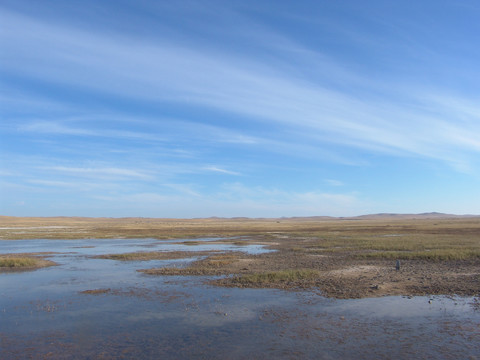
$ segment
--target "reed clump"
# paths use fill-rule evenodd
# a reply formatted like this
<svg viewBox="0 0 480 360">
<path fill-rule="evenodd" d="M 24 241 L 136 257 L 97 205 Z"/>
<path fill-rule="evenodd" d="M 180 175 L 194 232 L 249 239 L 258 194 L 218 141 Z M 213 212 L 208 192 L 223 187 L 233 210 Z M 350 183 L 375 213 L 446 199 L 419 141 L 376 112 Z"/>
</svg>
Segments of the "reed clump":
<svg viewBox="0 0 480 360">
<path fill-rule="evenodd" d="M 248 274 L 240 276 L 234 278 L 232 282 L 235 283 L 247 286 L 257 286 L 276 285 L 280 283 L 296 282 L 300 281 L 313 280 L 319 277 L 319 272 L 315 270 L 307 269 L 289 269 L 277 271 L 260 273 Z"/>
<path fill-rule="evenodd" d="M 55 262 L 32 256 L 22 256 L 10 255 L 0 255 L 0 271 L 16 270 L 27 269 L 34 269 L 56 265 L 58 265 Z"/>
<path fill-rule="evenodd" d="M 36 259 L 25 257 L 6 257 L 4 258 L 0 258 L 0 267 L 16 268 L 23 267 L 35 267 L 37 263 Z"/>
</svg>

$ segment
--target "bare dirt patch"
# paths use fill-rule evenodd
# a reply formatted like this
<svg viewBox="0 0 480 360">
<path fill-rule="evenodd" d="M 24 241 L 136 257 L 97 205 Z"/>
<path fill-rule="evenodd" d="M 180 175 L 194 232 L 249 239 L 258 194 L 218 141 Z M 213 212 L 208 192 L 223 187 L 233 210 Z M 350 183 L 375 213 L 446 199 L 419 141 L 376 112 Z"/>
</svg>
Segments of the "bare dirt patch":
<svg viewBox="0 0 480 360">
<path fill-rule="evenodd" d="M 335 270 L 330 271 L 328 275 L 335 276 L 344 276 L 346 277 L 351 276 L 355 277 L 361 275 L 365 275 L 373 273 L 377 273 L 382 269 L 378 266 L 366 265 L 358 265 L 356 266 L 351 266 L 346 268 Z"/>
</svg>

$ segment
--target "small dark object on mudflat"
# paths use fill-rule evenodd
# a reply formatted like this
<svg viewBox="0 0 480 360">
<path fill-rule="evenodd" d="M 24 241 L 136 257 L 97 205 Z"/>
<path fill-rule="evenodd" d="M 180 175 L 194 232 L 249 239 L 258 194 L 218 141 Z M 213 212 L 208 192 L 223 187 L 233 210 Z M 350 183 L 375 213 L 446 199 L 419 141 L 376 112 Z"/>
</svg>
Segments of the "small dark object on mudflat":
<svg viewBox="0 0 480 360">
<path fill-rule="evenodd" d="M 400 261 L 398 260 L 396 260 L 396 267 L 395 267 L 398 272 L 400 269 Z"/>
</svg>

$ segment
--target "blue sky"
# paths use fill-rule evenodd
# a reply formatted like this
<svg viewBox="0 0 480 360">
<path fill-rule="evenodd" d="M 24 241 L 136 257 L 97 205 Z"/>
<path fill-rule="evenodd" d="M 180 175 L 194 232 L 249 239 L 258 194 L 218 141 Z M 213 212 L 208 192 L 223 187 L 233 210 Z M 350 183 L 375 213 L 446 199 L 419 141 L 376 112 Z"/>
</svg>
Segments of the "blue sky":
<svg viewBox="0 0 480 360">
<path fill-rule="evenodd" d="M 460 214 L 480 214 L 480 4 L 476 1 L 196 1 L 0 0 L 0 214 L 20 216 L 107 216 L 182 217 L 237 216 L 262 217 L 327 215 L 348 216 L 381 212 L 415 213 L 435 211 Z"/>
</svg>

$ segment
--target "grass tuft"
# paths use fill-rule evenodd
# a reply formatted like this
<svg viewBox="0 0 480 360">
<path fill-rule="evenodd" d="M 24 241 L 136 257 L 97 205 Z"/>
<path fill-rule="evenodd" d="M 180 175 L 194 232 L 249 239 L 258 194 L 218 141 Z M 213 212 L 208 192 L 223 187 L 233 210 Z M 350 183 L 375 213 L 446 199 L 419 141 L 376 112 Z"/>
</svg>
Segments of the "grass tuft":
<svg viewBox="0 0 480 360">
<path fill-rule="evenodd" d="M 100 289 L 96 289 L 80 291 L 81 294 L 85 294 L 96 295 L 106 294 L 111 292 L 111 289 L 109 288 L 104 288 Z"/>
<path fill-rule="evenodd" d="M 0 260 L 0 267 L 15 268 L 32 267 L 36 267 L 38 263 L 38 259 L 31 258 L 25 257 L 1 257 Z"/>
<path fill-rule="evenodd" d="M 163 267 L 165 268 L 141 269 L 136 271 L 150 275 L 176 276 L 203 276 L 220 275 L 223 273 L 218 270 L 214 268 L 190 268 L 192 267 L 184 268 L 169 268 Z"/>
<path fill-rule="evenodd" d="M 287 282 L 292 282 L 306 280 L 313 280 L 319 276 L 319 272 L 315 270 L 304 269 L 298 270 L 284 270 L 272 272 L 249 274 L 238 277 L 236 277 L 234 281 L 243 285 L 258 286 L 262 286 L 270 284 L 275 284 Z"/>
<path fill-rule="evenodd" d="M 363 254 L 359 254 L 358 257 L 363 258 L 373 258 L 394 259 L 415 260 L 413 259 L 422 260 L 436 261 L 459 260 L 469 260 L 480 259 L 480 250 L 456 249 L 441 249 L 437 250 L 408 251 L 380 251 Z"/>
<path fill-rule="evenodd" d="M 35 257 L 34 255 L 26 256 L 23 254 L 5 254 L 0 256 L 0 272 L 3 272 L 11 270 L 17 270 L 28 269 L 26 270 L 35 269 L 56 265 L 58 265 L 52 261 L 43 259 L 42 257 Z"/>
</svg>

